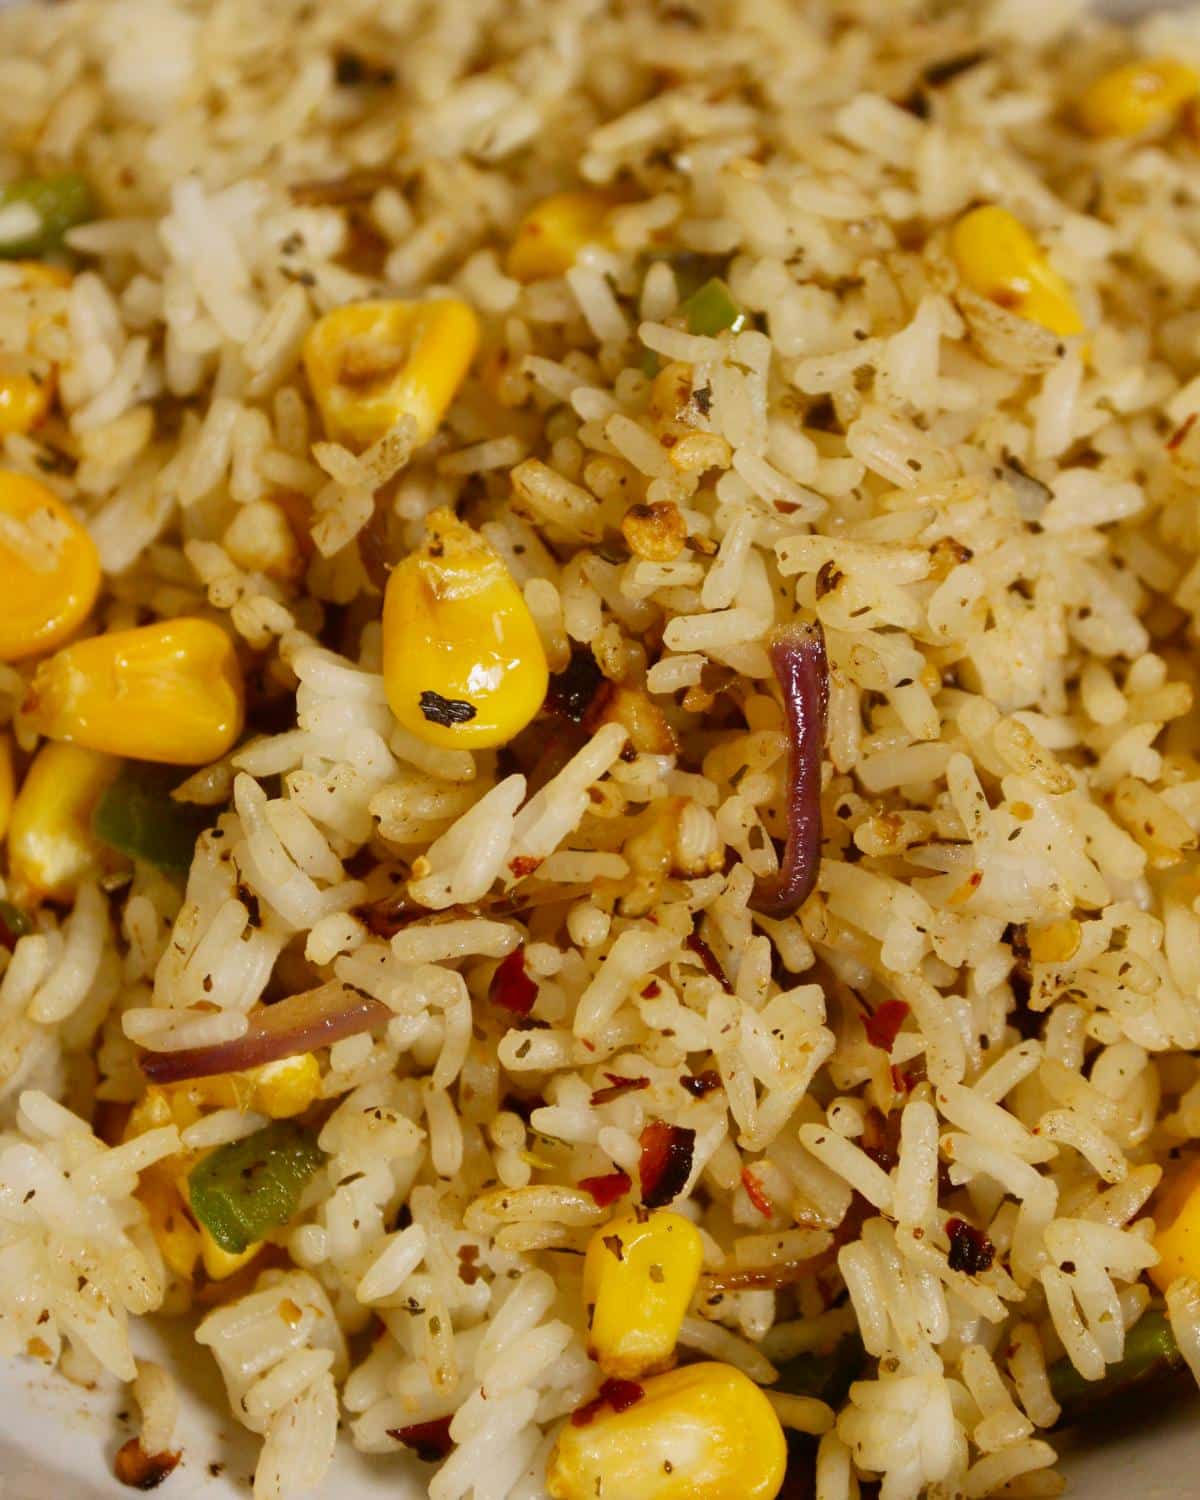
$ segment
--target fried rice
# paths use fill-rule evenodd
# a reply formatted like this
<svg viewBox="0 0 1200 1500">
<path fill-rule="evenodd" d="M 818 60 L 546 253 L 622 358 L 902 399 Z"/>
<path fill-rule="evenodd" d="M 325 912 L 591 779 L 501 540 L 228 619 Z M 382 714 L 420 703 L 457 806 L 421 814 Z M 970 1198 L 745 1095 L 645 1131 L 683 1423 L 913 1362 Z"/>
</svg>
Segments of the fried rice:
<svg viewBox="0 0 1200 1500">
<path fill-rule="evenodd" d="M 186 617 L 220 624 L 246 683 L 246 731 L 216 762 L 177 769 L 167 807 L 192 819 L 182 864 L 91 834 L 67 888 L 34 891 L 0 855 L 0 1349 L 84 1381 L 134 1382 L 146 1462 L 179 1444 L 171 1372 L 135 1356 L 129 1325 L 141 1315 L 190 1319 L 240 1421 L 262 1438 L 256 1500 L 286 1500 L 320 1487 L 338 1442 L 393 1459 L 437 1500 L 538 1500 L 561 1432 L 604 1397 L 581 1284 L 585 1251 L 618 1217 L 669 1208 L 697 1229 L 703 1260 L 669 1362 L 731 1365 L 764 1390 L 788 1435 L 790 1480 L 837 1500 L 876 1480 L 883 1500 L 1060 1494 L 1054 1442 L 1072 1376 L 1102 1392 L 1152 1325 L 1200 1378 L 1200 1255 L 1163 1275 L 1161 1195 L 1200 1129 L 1200 748 L 1193 709 L 1200 580 L 1200 118 L 1187 103 L 1159 128 L 1109 137 L 1081 128 L 1077 103 L 1095 79 L 1139 56 L 1200 70 L 1200 12 L 1165 13 L 1122 31 L 1073 0 L 696 0 L 648 5 L 611 0 L 272 0 L 70 0 L 0 13 L 0 180 L 78 173 L 95 203 L 55 252 L 67 275 L 37 292 L 0 261 L 0 382 L 32 354 L 55 387 L 44 416 L 4 437 L 3 470 L 43 484 L 90 533 L 104 577 L 85 637 Z M 397 567 L 454 517 L 487 545 L 534 623 L 550 686 L 533 722 L 478 750 L 400 722 L 385 680 L 384 592 Z M 441 298 L 473 311 L 480 347 L 431 437 L 403 413 L 370 443 L 327 432 L 303 351 L 318 320 L 350 303 Z M 204 1162 L 277 1128 L 260 1095 L 214 1083 L 300 1056 L 310 1073 L 299 1121 L 312 1153 L 292 1204 L 237 1267 L 180 1269 L 171 1234 L 198 1235 L 199 1188 L 163 1218 L 179 1161 Z M 1020 221 L 1079 321 L 1068 333 L 978 290 L 953 235 L 981 204 Z M 605 226 L 560 266 L 519 274 L 512 252 L 533 207 L 564 191 L 600 195 Z M 42 746 L 32 655 L 0 664 L 0 714 L 20 805 Z M 52 543 L 14 521 L 0 531 L 0 572 Z M 28 208 L 6 199 L 0 243 L 28 232 Z"/>
</svg>

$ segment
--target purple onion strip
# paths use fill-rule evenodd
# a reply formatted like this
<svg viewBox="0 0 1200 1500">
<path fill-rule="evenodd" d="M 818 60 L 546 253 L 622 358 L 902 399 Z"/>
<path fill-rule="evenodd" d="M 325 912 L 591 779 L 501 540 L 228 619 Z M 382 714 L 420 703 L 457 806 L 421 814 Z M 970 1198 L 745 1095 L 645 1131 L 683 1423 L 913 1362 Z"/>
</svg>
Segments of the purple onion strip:
<svg viewBox="0 0 1200 1500">
<path fill-rule="evenodd" d="M 788 752 L 786 807 L 787 839 L 778 873 L 756 881 L 749 903 L 753 910 L 780 920 L 797 912 L 815 886 L 819 867 L 821 843 L 821 772 L 828 706 L 829 673 L 823 634 L 818 623 L 781 626 L 771 637 L 767 648 L 783 701 Z"/>
<path fill-rule="evenodd" d="M 335 980 L 272 1005 L 259 1006 L 250 1012 L 248 1029 L 240 1038 L 210 1046 L 163 1052 L 146 1052 L 141 1059 L 141 1070 L 152 1083 L 161 1084 L 245 1070 L 327 1046 L 346 1037 L 384 1027 L 394 1013 L 378 1001 Z"/>
</svg>

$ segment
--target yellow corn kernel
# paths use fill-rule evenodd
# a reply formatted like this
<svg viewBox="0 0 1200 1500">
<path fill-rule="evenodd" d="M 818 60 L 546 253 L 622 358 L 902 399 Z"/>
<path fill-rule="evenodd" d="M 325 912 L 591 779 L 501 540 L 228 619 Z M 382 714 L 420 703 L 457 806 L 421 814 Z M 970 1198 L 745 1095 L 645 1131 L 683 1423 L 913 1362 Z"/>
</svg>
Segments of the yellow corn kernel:
<svg viewBox="0 0 1200 1500">
<path fill-rule="evenodd" d="M 1200 1278 L 1200 1158 L 1196 1158 L 1175 1171 L 1160 1188 L 1153 1207 L 1157 1231 L 1153 1242 L 1160 1255 L 1159 1262 L 1148 1270 L 1149 1276 L 1161 1290 L 1165 1291 L 1172 1281 L 1183 1275 Z"/>
<path fill-rule="evenodd" d="M 30 477 L 12 472 L 0 472 L 0 661 L 13 661 L 46 651 L 60 644 L 80 626 L 94 603 L 101 579 L 98 553 L 88 533 L 48 488 Z"/>
<path fill-rule="evenodd" d="M 583 1295 L 589 1310 L 589 1351 L 606 1375 L 630 1378 L 665 1366 L 674 1354 L 677 1337 L 700 1274 L 703 1252 L 699 1232 L 685 1217 L 658 1210 L 641 1221 L 634 1215 L 611 1222 L 596 1231 L 589 1244 L 584 1262 Z"/>
<path fill-rule="evenodd" d="M 8 834 L 9 869 L 15 891 L 32 899 L 69 900 L 82 879 L 121 866 L 121 858 L 95 840 L 90 831 L 91 814 L 102 792 L 115 779 L 120 763 L 115 758 L 71 745 L 47 744 L 40 749 L 26 772 L 12 808 Z"/>
<path fill-rule="evenodd" d="M 469 368 L 478 344 L 479 328 L 474 310 L 458 299 L 443 298 L 420 302 L 385 300 L 348 304 L 327 314 L 314 325 L 305 339 L 303 357 L 309 384 L 330 438 L 364 447 L 380 438 L 406 414 L 415 420 L 419 444 L 432 437 Z"/>
<path fill-rule="evenodd" d="M 7 832 L 15 795 L 15 776 L 13 760 L 13 746 L 11 736 L 5 733 L 0 733 L 0 842 Z"/>
<path fill-rule="evenodd" d="M 1180 110 L 1200 89 L 1200 75 L 1191 67 L 1169 58 L 1135 60 L 1105 73 L 1091 83 L 1079 99 L 1076 112 L 1079 122 L 1088 133 L 1098 137 L 1132 137 L 1172 123 Z"/>
<path fill-rule="evenodd" d="M 15 433 L 27 433 L 40 424 L 48 413 L 54 398 L 56 383 L 54 369 L 23 370 L 14 368 L 0 375 L 0 437 Z M 62 288 L 70 285 L 71 275 L 64 269 L 35 261 L 15 262 L 11 268 L 19 275 L 15 289 L 36 291 L 47 288 Z M 31 335 L 47 322 L 44 317 L 33 316 L 30 320 Z"/>
<path fill-rule="evenodd" d="M 38 666 L 24 709 L 33 728 L 48 737 L 139 760 L 197 766 L 219 758 L 235 744 L 243 724 L 243 683 L 234 645 L 224 630 L 206 619 L 183 617 L 134 629 L 87 638 L 67 647 Z"/>
<path fill-rule="evenodd" d="M 594 190 L 576 190 L 553 195 L 534 205 L 520 222 L 506 259 L 506 271 L 512 278 L 525 282 L 561 275 L 571 268 L 582 249 L 590 243 L 607 243 L 607 217 L 622 199 L 614 193 Z"/>
<path fill-rule="evenodd" d="M 383 674 L 388 701 L 398 721 L 425 742 L 440 747 L 478 749 L 505 744 L 531 721 L 543 702 L 548 684 L 547 660 L 534 620 L 505 564 L 485 540 L 446 509 L 430 514 L 424 543 L 395 567 L 388 580 L 383 613 Z"/>
<path fill-rule="evenodd" d="M 253 1082 L 253 1108 L 273 1119 L 285 1119 L 300 1114 L 319 1097 L 321 1083 L 320 1068 L 314 1053 L 305 1053 L 260 1066 L 247 1075 Z"/>
<path fill-rule="evenodd" d="M 650 1500 L 774 1500 L 783 1482 L 786 1465 L 786 1445 L 781 1425 L 767 1397 L 749 1378 L 729 1365 L 699 1362 L 644 1381 L 642 1398 L 619 1413 L 606 1407 L 584 1425 L 567 1424 L 561 1431 L 547 1469 L 547 1491 L 554 1500 L 594 1500 L 595 1495 Z"/>
<path fill-rule="evenodd" d="M 975 293 L 1063 337 L 1083 333 L 1083 320 L 1067 283 L 1050 265 L 1034 238 L 1021 222 L 999 205 L 987 205 L 970 211 L 957 221 L 951 232 L 950 249 L 962 281 Z"/>
<path fill-rule="evenodd" d="M 142 1171 L 135 1194 L 146 1211 L 150 1229 L 168 1267 L 179 1277 L 191 1280 L 201 1253 L 201 1232 L 186 1209 L 178 1188 L 177 1175 L 169 1161 L 159 1161 Z"/>
</svg>

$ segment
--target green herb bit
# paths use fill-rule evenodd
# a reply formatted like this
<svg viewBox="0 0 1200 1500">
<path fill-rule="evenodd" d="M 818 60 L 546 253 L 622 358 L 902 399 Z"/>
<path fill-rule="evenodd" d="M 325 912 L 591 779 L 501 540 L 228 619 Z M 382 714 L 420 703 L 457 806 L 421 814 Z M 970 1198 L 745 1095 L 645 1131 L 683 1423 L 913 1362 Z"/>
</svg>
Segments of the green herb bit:
<svg viewBox="0 0 1200 1500">
<path fill-rule="evenodd" d="M 683 303 L 681 310 L 685 316 L 687 329 L 691 335 L 711 337 L 727 329 L 735 333 L 741 331 L 747 324 L 747 315 L 734 299 L 724 281 L 714 276 L 706 282 Z"/>
<path fill-rule="evenodd" d="M 198 835 L 213 821 L 213 810 L 174 801 L 169 793 L 180 782 L 180 773 L 176 769 L 133 762 L 126 764 L 113 782 L 102 794 L 92 815 L 91 826 L 94 837 L 125 855 L 144 861 L 169 874 L 185 873 L 191 864 Z"/>
<path fill-rule="evenodd" d="M 285 1121 L 272 1124 L 248 1137 L 219 1148 L 199 1162 L 188 1177 L 190 1209 L 222 1249 L 232 1254 L 241 1254 L 270 1230 L 287 1224 L 295 1214 L 304 1188 L 325 1158 L 310 1133 L 295 1124 Z"/>
<path fill-rule="evenodd" d="M 0 948 L 12 949 L 19 939 L 33 930 L 33 925 L 29 916 L 17 906 L 6 900 L 0 900 Z"/>
<path fill-rule="evenodd" d="M 19 179 L 0 190 L 0 258 L 36 257 L 60 248 L 67 230 L 94 217 L 95 209 L 91 191 L 85 179 L 77 173 L 66 172 L 48 176 Z M 14 224 L 10 234 L 4 228 L 5 211 L 20 206 L 32 210 L 28 225 L 21 222 L 27 215 L 14 213 Z"/>
<path fill-rule="evenodd" d="M 1164 1312 L 1150 1308 L 1127 1333 L 1123 1359 L 1109 1366 L 1101 1380 L 1089 1381 L 1080 1374 L 1068 1358 L 1057 1360 L 1048 1370 L 1052 1394 L 1063 1410 L 1062 1421 L 1069 1424 L 1113 1396 L 1126 1394 L 1138 1387 L 1152 1384 L 1161 1377 L 1182 1371 L 1185 1362 Z"/>
</svg>

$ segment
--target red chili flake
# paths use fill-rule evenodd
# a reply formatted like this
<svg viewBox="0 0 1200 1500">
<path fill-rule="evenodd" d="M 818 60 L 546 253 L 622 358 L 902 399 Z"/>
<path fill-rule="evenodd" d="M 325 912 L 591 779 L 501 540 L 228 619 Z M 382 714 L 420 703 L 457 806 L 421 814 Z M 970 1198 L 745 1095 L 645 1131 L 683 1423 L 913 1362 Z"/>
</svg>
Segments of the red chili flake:
<svg viewBox="0 0 1200 1500">
<path fill-rule="evenodd" d="M 678 1081 L 683 1089 L 694 1097 L 701 1098 L 713 1091 L 722 1087 L 722 1082 L 719 1072 L 714 1069 L 707 1069 L 696 1075 L 682 1075 Z"/>
<path fill-rule="evenodd" d="M 422 1461 L 432 1463 L 441 1461 L 448 1455 L 453 1446 L 450 1431 L 451 1417 L 440 1418 L 395 1429 L 387 1429 L 388 1436 L 414 1451 Z"/>
<path fill-rule="evenodd" d="M 640 1140 L 639 1180 L 643 1204 L 649 1208 L 663 1207 L 672 1202 L 686 1184 L 691 1172 L 695 1139 L 695 1130 L 659 1121 L 652 1121 L 641 1131 Z"/>
<path fill-rule="evenodd" d="M 572 1425 L 579 1427 L 587 1425 L 597 1417 L 606 1405 L 617 1414 L 629 1409 L 644 1397 L 644 1389 L 638 1382 L 626 1379 L 610 1378 L 602 1382 L 596 1397 L 574 1411 L 571 1417 Z"/>
<path fill-rule="evenodd" d="M 976 1275 L 989 1269 L 995 1257 L 995 1247 L 985 1233 L 960 1218 L 950 1218 L 944 1227 L 950 1240 L 948 1263 L 952 1270 L 965 1272 L 969 1275 Z"/>
<path fill-rule="evenodd" d="M 771 1218 L 774 1212 L 774 1206 L 770 1198 L 765 1192 L 761 1184 L 755 1176 L 750 1167 L 744 1167 L 741 1174 L 741 1181 L 752 1204 L 764 1217 Z"/>
<path fill-rule="evenodd" d="M 589 1177 L 579 1181 L 578 1186 L 591 1195 L 598 1206 L 602 1208 L 610 1206 L 628 1192 L 632 1184 L 629 1175 L 621 1169 L 608 1174 Z"/>
<path fill-rule="evenodd" d="M 520 879 L 532 874 L 537 870 L 541 862 L 539 858 L 528 856 L 518 856 L 509 862 L 509 871 L 515 878 Z"/>
<path fill-rule="evenodd" d="M 656 998 L 661 992 L 661 986 L 657 980 L 652 980 L 640 991 L 642 998 Z"/>
<path fill-rule="evenodd" d="M 725 989 L 729 990 L 729 985 L 722 967 L 706 941 L 697 933 L 693 932 L 684 941 L 684 945 L 698 957 L 706 973 Z"/>
<path fill-rule="evenodd" d="M 604 1076 L 609 1080 L 609 1086 L 593 1091 L 590 1102 L 593 1106 L 610 1102 L 630 1092 L 646 1089 L 650 1086 L 650 1079 L 644 1076 L 630 1077 L 605 1072 Z"/>
<path fill-rule="evenodd" d="M 1168 452 L 1176 451 L 1186 439 L 1191 429 L 1197 420 L 1197 413 L 1191 413 L 1181 426 L 1171 435 L 1166 444 L 1166 448 Z"/>
<path fill-rule="evenodd" d="M 538 985 L 526 974 L 524 949 L 518 948 L 502 960 L 495 970 L 489 989 L 489 1001 L 517 1015 L 527 1015 L 532 1009 L 538 995 Z"/>
<path fill-rule="evenodd" d="M 863 1133 L 859 1141 L 860 1148 L 885 1172 L 889 1172 L 897 1165 L 899 1158 L 900 1112 L 894 1109 L 885 1117 L 880 1110 L 869 1109 L 865 1117 Z"/>
<path fill-rule="evenodd" d="M 887 1000 L 880 1004 L 873 1015 L 867 1017 L 864 1024 L 868 1041 L 874 1046 L 890 1054 L 897 1036 L 911 1008 L 904 1002 L 899 1000 Z"/>
</svg>

